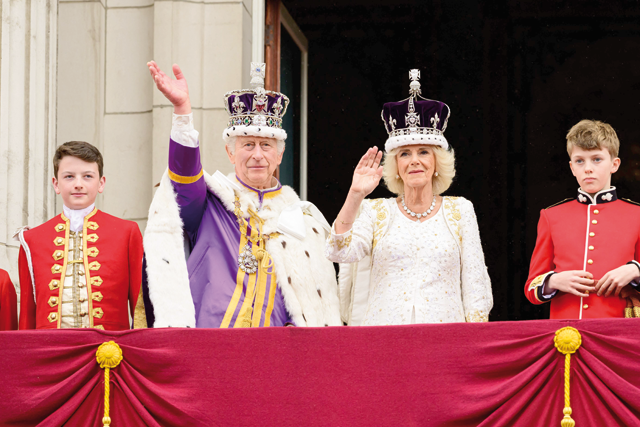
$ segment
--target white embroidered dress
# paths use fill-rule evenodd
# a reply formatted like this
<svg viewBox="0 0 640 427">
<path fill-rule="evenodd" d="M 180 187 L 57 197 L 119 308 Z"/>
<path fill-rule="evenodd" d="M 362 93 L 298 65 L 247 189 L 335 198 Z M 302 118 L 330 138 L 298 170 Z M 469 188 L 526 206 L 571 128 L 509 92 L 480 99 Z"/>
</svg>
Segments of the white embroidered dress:
<svg viewBox="0 0 640 427">
<path fill-rule="evenodd" d="M 485 265 L 476 218 L 472 204 L 463 198 L 445 197 L 441 207 L 434 216 L 420 223 L 409 219 L 400 212 L 395 199 L 364 200 L 360 215 L 348 232 L 338 235 L 334 227 L 327 243 L 326 256 L 334 262 L 349 263 L 357 262 L 367 256 L 372 256 L 368 302 L 361 325 L 391 325 L 421 323 L 439 323 L 473 321 L 486 321 L 493 304 L 490 281 Z"/>
</svg>

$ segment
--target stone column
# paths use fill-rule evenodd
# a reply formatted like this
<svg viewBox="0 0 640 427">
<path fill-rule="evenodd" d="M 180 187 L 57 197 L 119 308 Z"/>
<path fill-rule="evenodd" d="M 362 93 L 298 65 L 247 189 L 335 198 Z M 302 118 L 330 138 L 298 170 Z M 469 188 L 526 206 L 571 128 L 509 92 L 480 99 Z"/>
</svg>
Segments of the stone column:
<svg viewBox="0 0 640 427">
<path fill-rule="evenodd" d="M 212 0 L 183 2 L 184 1 L 156 1 L 154 13 L 154 43 L 153 58 L 168 75 L 174 62 L 179 64 L 188 81 L 195 126 L 200 133 L 200 143 L 204 168 L 209 174 L 219 170 L 226 174 L 234 170 L 225 153 L 222 132 L 227 122 L 227 116 L 223 106 L 223 95 L 230 90 L 249 87 L 249 75 L 252 52 L 252 22 L 253 0 L 220 1 Z M 157 184 L 166 168 L 173 106 L 154 88 L 153 97 L 153 182 Z M 265 31 L 263 26 L 254 31 Z"/>
<path fill-rule="evenodd" d="M 19 244 L 12 239 L 15 230 L 22 225 L 37 226 L 55 213 L 55 194 L 51 185 L 52 168 L 51 159 L 55 149 L 56 127 L 56 73 L 57 17 L 58 5 L 55 0 L 2 0 L 0 4 L 0 226 L 0 268 L 8 270 L 14 283 L 18 284 L 17 263 Z"/>
<path fill-rule="evenodd" d="M 136 221 L 144 231 L 152 191 L 151 174 L 152 88 L 146 65 L 152 54 L 154 5 L 153 0 L 139 0 L 73 1 L 61 0 L 59 8 L 60 31 L 59 36 L 58 127 L 57 141 L 58 145 L 70 140 L 83 140 L 96 145 L 104 156 L 105 192 L 97 198 L 97 207 L 117 217 Z"/>
</svg>

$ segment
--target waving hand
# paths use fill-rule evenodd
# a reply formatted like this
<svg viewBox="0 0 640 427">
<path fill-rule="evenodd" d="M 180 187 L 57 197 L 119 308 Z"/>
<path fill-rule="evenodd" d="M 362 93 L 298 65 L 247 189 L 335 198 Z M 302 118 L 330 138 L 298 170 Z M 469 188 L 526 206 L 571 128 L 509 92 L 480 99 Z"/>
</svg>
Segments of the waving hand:
<svg viewBox="0 0 640 427">
<path fill-rule="evenodd" d="M 174 112 L 177 114 L 189 114 L 191 110 L 188 88 L 186 80 L 180 68 L 177 64 L 173 64 L 173 73 L 177 79 L 173 79 L 164 73 L 154 61 L 147 62 L 147 66 L 158 89 L 174 106 Z"/>
<path fill-rule="evenodd" d="M 350 192 L 360 195 L 364 198 L 372 192 L 378 185 L 383 173 L 383 167 L 380 165 L 382 157 L 382 151 L 379 151 L 377 147 L 373 147 L 368 149 L 368 150 L 359 162 L 354 172 Z"/>
</svg>

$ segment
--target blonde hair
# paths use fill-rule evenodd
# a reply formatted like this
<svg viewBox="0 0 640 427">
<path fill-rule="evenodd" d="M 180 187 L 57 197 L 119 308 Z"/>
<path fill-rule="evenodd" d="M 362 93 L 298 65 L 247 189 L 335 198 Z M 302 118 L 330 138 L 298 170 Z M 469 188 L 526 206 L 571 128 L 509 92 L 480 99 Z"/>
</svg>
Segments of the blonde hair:
<svg viewBox="0 0 640 427">
<path fill-rule="evenodd" d="M 446 191 L 450 186 L 455 176 L 455 158 L 453 148 L 449 151 L 437 146 L 430 146 L 433 151 L 435 159 L 435 169 L 438 173 L 438 176 L 432 176 L 432 188 L 434 195 L 439 195 Z M 403 147 L 399 147 L 384 155 L 383 164 L 383 177 L 385 184 L 390 191 L 396 195 L 400 195 L 404 194 L 404 183 L 401 177 L 395 178 L 398 174 L 397 153 Z"/>
<path fill-rule="evenodd" d="M 618 157 L 620 142 L 614 129 L 609 124 L 595 120 L 587 120 L 585 119 L 573 126 L 569 131 L 566 137 L 567 141 L 567 150 L 570 157 L 574 147 L 578 147 L 584 150 L 607 149 L 613 159 Z"/>
</svg>

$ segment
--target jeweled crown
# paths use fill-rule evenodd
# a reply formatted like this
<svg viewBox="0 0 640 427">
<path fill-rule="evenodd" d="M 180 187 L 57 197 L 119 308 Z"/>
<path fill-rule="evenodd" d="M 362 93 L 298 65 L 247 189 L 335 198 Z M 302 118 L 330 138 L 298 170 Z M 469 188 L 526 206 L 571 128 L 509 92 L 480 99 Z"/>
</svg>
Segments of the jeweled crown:
<svg viewBox="0 0 640 427">
<path fill-rule="evenodd" d="M 228 92 L 224 95 L 224 103 L 225 109 L 229 115 L 228 127 L 225 131 L 227 136 L 237 136 L 243 133 L 259 136 L 270 130 L 275 131 L 274 135 L 283 133 L 282 126 L 282 121 L 289 102 L 288 97 L 281 93 L 264 90 L 265 63 L 251 63 L 251 84 L 253 89 L 236 90 Z M 244 127 L 256 127 L 257 129 L 250 129 L 248 133 Z M 255 134 L 259 128 L 260 135 Z"/>
<path fill-rule="evenodd" d="M 419 81 L 421 70 L 413 69 L 409 71 L 410 83 L 410 98 L 397 102 L 384 103 L 381 116 L 389 137 L 385 145 L 385 149 L 388 153 L 393 149 L 405 145 L 414 145 L 418 144 L 437 145 L 447 149 L 449 145 L 444 136 L 450 114 L 450 108 L 444 103 L 439 101 L 426 99 L 421 96 L 421 89 Z"/>
</svg>

